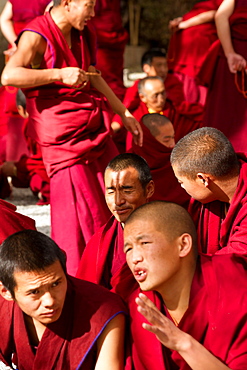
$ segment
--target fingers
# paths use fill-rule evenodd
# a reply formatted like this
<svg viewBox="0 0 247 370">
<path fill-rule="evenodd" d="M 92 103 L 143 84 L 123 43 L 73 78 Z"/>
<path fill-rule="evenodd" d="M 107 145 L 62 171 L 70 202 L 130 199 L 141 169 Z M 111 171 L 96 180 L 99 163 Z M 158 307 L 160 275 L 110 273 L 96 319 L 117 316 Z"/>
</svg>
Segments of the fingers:
<svg viewBox="0 0 247 370">
<path fill-rule="evenodd" d="M 135 144 L 141 146 L 143 145 L 143 132 L 141 127 L 139 123 L 137 121 L 136 128 L 132 132 Z"/>
</svg>

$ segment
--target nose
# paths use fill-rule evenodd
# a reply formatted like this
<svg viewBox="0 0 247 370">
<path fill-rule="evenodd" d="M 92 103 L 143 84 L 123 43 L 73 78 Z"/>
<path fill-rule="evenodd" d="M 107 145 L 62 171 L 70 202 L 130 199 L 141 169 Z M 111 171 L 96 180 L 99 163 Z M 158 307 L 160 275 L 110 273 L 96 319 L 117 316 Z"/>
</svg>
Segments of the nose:
<svg viewBox="0 0 247 370">
<path fill-rule="evenodd" d="M 175 140 L 173 139 L 171 139 L 169 143 L 169 148 L 174 148 L 175 144 Z"/>
<path fill-rule="evenodd" d="M 44 307 L 49 308 L 53 307 L 55 300 L 53 296 L 52 296 L 50 292 L 47 292 L 43 294 L 42 298 L 42 302 Z"/>
<path fill-rule="evenodd" d="M 115 194 L 115 204 L 118 206 L 122 205 L 123 203 L 124 205 L 125 200 L 121 192 L 120 191 L 116 191 Z"/>
<path fill-rule="evenodd" d="M 143 259 L 143 258 L 138 248 L 133 248 L 132 253 L 132 263 L 135 265 L 142 261 Z"/>
</svg>

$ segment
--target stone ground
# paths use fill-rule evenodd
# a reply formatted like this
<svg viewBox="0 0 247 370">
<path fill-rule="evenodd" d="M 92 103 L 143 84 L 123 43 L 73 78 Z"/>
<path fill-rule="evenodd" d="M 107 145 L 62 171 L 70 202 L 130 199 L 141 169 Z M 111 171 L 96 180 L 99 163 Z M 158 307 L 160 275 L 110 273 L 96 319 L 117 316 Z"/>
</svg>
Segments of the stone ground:
<svg viewBox="0 0 247 370">
<path fill-rule="evenodd" d="M 40 206 L 36 204 L 38 200 L 33 194 L 30 189 L 22 189 L 13 187 L 12 193 L 10 197 L 5 200 L 15 205 L 16 205 L 18 212 L 32 218 L 36 221 L 36 226 L 39 231 L 49 236 L 50 236 L 50 205 L 46 205 Z"/>
</svg>

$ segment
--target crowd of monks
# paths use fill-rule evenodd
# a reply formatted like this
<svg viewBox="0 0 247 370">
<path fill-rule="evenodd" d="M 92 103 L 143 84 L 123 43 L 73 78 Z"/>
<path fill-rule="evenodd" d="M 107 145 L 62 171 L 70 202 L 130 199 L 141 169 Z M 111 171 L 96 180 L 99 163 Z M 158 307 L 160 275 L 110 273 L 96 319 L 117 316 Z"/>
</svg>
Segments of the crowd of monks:
<svg viewBox="0 0 247 370">
<path fill-rule="evenodd" d="M 51 204 L 51 238 L 38 232 L 33 220 L 18 213 L 10 203 L 0 199 L 1 226 L 0 231 L 0 309 L 1 326 L 0 347 L 0 369 L 110 369 L 114 370 L 175 369 L 247 370 L 247 273 L 247 86 L 247 0 L 199 0 L 188 13 L 169 22 L 171 37 L 167 52 L 162 48 L 149 48 L 141 58 L 141 67 L 146 76 L 126 89 L 123 84 L 123 52 L 129 37 L 121 22 L 120 0 L 74 0 L 34 1 L 30 4 L 17 0 L 8 0 L 1 15 L 1 29 L 9 44 L 6 54 L 6 65 L 1 75 L 0 198 L 5 199 L 11 194 L 11 186 L 30 187 L 40 205 Z"/>
</svg>

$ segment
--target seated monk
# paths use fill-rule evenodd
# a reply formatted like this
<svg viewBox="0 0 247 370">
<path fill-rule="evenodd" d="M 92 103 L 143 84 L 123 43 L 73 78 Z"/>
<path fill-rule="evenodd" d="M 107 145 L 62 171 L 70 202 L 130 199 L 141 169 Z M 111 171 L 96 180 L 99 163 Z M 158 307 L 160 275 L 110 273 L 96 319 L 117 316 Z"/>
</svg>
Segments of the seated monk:
<svg viewBox="0 0 247 370">
<path fill-rule="evenodd" d="M 50 198 L 50 181 L 47 175 L 45 167 L 43 161 L 40 147 L 37 142 L 31 139 L 26 133 L 28 123 L 28 119 L 29 115 L 26 109 L 26 100 L 25 96 L 21 90 L 19 89 L 16 96 L 16 102 L 17 108 L 19 115 L 25 119 L 25 123 L 24 125 L 25 129 L 24 131 L 30 155 L 23 154 L 20 159 L 16 162 L 12 161 L 8 161 L 4 162 L 1 166 L 1 172 L 4 176 L 8 176 L 12 178 L 12 183 L 14 187 L 21 188 L 26 188 L 30 187 L 34 195 L 39 198 L 38 205 L 49 204 Z"/>
<path fill-rule="evenodd" d="M 148 76 L 157 76 L 161 77 L 164 83 L 168 99 L 176 106 L 181 104 L 185 100 L 183 92 L 183 84 L 172 74 L 168 72 L 166 53 L 164 49 L 158 48 L 151 48 L 150 50 L 146 51 L 143 55 L 141 59 L 141 67 L 144 73 Z M 138 107 L 140 103 L 140 99 L 138 91 L 138 83 L 140 82 L 140 78 L 134 82 L 134 84 L 126 90 L 124 98 L 123 103 L 129 110 L 131 112 L 135 111 Z M 123 144 L 123 151 L 125 151 L 124 142 L 125 144 L 126 131 L 123 126 L 120 118 L 118 115 L 114 115 L 112 124 L 112 128 L 114 132 L 114 140 L 118 146 L 120 150 Z"/>
<path fill-rule="evenodd" d="M 247 341 L 246 332 L 247 328 L 246 311 L 247 304 L 246 297 L 247 257 L 234 254 L 207 256 L 197 256 L 196 230 L 193 222 L 186 210 L 180 206 L 173 203 L 156 201 L 143 205 L 133 212 L 126 222 L 124 232 L 124 250 L 126 254 L 127 262 L 140 288 L 133 292 L 129 301 L 129 306 L 131 319 L 132 355 L 135 370 L 157 369 L 161 370 L 170 369 L 222 370 L 245 369 L 247 361 Z"/>
<path fill-rule="evenodd" d="M 151 200 L 161 200 L 172 201 L 183 206 L 187 207 L 189 202 L 190 197 L 188 195 L 181 187 L 178 183 L 171 166 L 170 159 L 170 155 L 175 143 L 175 134 L 173 125 L 167 117 L 156 113 L 145 114 L 140 122 L 143 132 L 143 146 L 139 147 L 133 143 L 132 150 L 135 153 L 143 157 L 148 162 L 155 185 L 155 190 L 154 194 L 151 198 Z"/>
<path fill-rule="evenodd" d="M 226 138 L 222 132 L 214 128 L 206 127 L 190 133 L 178 142 L 172 151 L 171 158 L 171 163 L 176 177 L 181 185 L 192 198 L 189 208 L 190 213 L 194 219 L 198 229 L 199 249 L 202 253 L 219 254 L 233 252 L 246 253 L 247 249 L 247 163 L 246 156 L 242 153 L 235 153 L 230 141 Z"/>
<path fill-rule="evenodd" d="M 4 364 L 12 368 L 25 369 L 55 369 L 84 369 L 89 370 L 106 368 L 116 370 L 122 369 L 124 360 L 124 319 L 125 309 L 120 297 L 94 284 L 76 279 L 68 275 L 66 271 L 66 258 L 65 254 L 52 239 L 42 233 L 31 230 L 25 230 L 14 234 L 5 240 L 0 249 L 0 313 L 1 325 L 0 348 L 0 366 Z"/>
<path fill-rule="evenodd" d="M 90 281 L 101 285 L 118 293 L 125 299 L 135 284 L 133 277 L 126 263 L 125 256 L 123 252 L 123 229 L 125 221 L 134 210 L 141 205 L 147 202 L 154 193 L 154 185 L 149 167 L 144 159 L 135 154 L 129 153 L 125 153 L 117 156 L 109 163 L 105 171 L 105 198 L 112 215 L 108 222 L 91 238 L 85 249 L 80 262 L 78 271 L 76 276 L 82 279 Z"/>
<path fill-rule="evenodd" d="M 138 85 L 139 95 L 141 101 L 139 106 L 133 113 L 134 117 L 140 122 L 143 116 L 148 113 L 158 113 L 167 116 L 174 125 L 175 133 L 175 141 L 177 141 L 189 132 L 201 127 L 202 123 L 202 107 L 197 104 L 192 104 L 185 102 L 176 107 L 172 103 L 169 99 L 166 98 L 166 91 L 162 79 L 157 76 L 150 76 L 152 77 L 147 77 L 141 80 Z M 130 135 L 127 132 L 127 142 L 126 144 L 127 150 L 130 149 L 133 141 Z"/>
</svg>

